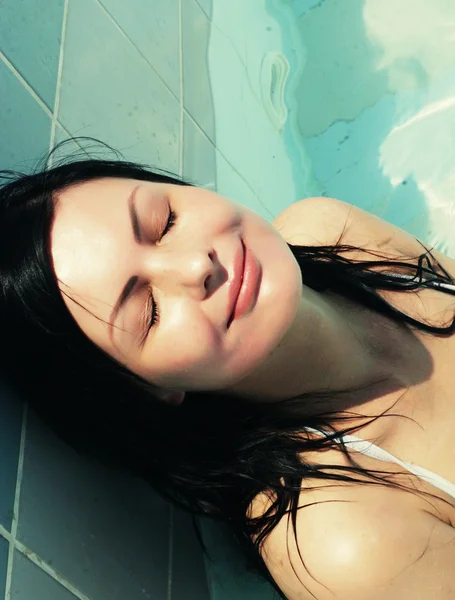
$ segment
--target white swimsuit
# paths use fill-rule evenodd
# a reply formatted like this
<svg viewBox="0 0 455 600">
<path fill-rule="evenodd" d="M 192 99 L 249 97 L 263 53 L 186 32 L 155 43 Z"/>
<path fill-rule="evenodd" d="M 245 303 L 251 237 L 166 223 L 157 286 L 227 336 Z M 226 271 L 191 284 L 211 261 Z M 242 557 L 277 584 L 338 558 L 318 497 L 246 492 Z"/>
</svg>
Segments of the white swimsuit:
<svg viewBox="0 0 455 600">
<path fill-rule="evenodd" d="M 402 461 L 388 452 L 370 442 L 352 435 L 344 435 L 333 439 L 338 444 L 342 439 L 347 447 L 361 453 L 381 461 L 395 463 L 449 495 L 455 499 L 455 484 L 440 476 L 424 468 L 409 462 Z M 455 285 L 446 283 L 439 281 L 430 281 L 426 280 L 423 287 L 441 288 L 449 293 L 455 294 Z M 322 431 L 307 427 L 306 430 L 320 435 L 327 435 Z M 409 279 L 414 279 L 410 276 L 401 274 L 393 274 L 393 277 Z"/>
<path fill-rule="evenodd" d="M 334 438 L 335 443 L 340 443 L 342 439 L 347 447 L 368 456 L 386 462 L 395 463 L 427 482 L 449 495 L 455 500 L 455 484 L 429 470 L 409 462 L 402 461 L 385 450 L 370 442 L 352 435 L 345 435 Z M 327 435 L 323 432 L 306 426 L 307 431 L 315 433 L 319 435 Z"/>
</svg>

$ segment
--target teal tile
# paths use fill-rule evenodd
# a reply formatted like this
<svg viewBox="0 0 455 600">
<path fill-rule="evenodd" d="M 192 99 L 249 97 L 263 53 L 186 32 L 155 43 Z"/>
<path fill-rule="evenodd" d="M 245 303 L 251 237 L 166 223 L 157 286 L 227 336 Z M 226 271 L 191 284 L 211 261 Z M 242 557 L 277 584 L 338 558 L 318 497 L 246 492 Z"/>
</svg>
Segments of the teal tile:
<svg viewBox="0 0 455 600">
<path fill-rule="evenodd" d="M 209 18 L 211 18 L 213 9 L 213 0 L 196 0 L 196 1 Z"/>
<path fill-rule="evenodd" d="M 11 597 L 15 600 L 76 600 L 76 596 L 70 592 L 57 581 L 19 552 L 15 550 L 13 565 L 11 588 Z"/>
<path fill-rule="evenodd" d="M 7 57 L 24 78 L 51 110 L 53 110 L 57 77 L 63 16 L 64 0 L 53 0 L 49 2 L 42 0 L 2 0 L 0 4 L 1 15 L 0 26 L 1 49 Z"/>
<path fill-rule="evenodd" d="M 255 190 L 246 181 L 227 161 L 221 153 L 217 152 L 217 192 L 222 195 L 251 209 L 259 214 L 267 220 L 271 222 L 276 215 L 271 212 L 265 204 L 261 202 Z"/>
<path fill-rule="evenodd" d="M 71 135 L 67 132 L 61 124 L 57 122 L 56 125 L 54 140 L 52 147 L 55 151 L 52 157 L 52 165 L 62 160 L 66 162 L 72 160 L 83 160 L 87 158 L 87 154 L 81 146 L 80 142 L 74 140 Z"/>
<path fill-rule="evenodd" d="M 207 519 L 200 519 L 203 540 L 208 550 L 208 560 L 206 560 L 206 567 L 210 593 L 210 597 L 214 600 L 279 600 L 278 594 L 266 580 L 247 569 L 244 558 L 240 552 L 237 544 L 234 540 L 232 535 L 223 524 Z"/>
<path fill-rule="evenodd" d="M 101 467 L 93 461 L 78 454 L 61 442 L 29 411 L 28 416 L 17 538 L 27 547 L 35 552 L 80 591 L 93 600 L 163 600 L 167 597 L 169 544 L 169 505 L 142 481 Z M 30 595 L 27 600 L 35 599 Z"/>
<path fill-rule="evenodd" d="M 216 149 L 204 134 L 185 113 L 184 118 L 183 143 L 183 176 L 192 182 L 196 183 L 209 189 L 216 189 Z"/>
<path fill-rule="evenodd" d="M 79 0 L 69 5 L 59 116 L 59 121 L 73 135 L 89 135 L 106 142 L 121 152 L 130 160 L 136 160 L 177 173 L 179 164 L 180 106 L 168 88 L 143 58 L 118 29 L 106 12 L 93 0 Z"/>
<path fill-rule="evenodd" d="M 122 29 L 169 87 L 178 100 L 180 96 L 180 54 L 179 21 L 179 0 L 171 0 L 150 2 L 150 0 L 130 0 L 126 2 L 122 0 L 101 0 L 101 2 Z"/>
<path fill-rule="evenodd" d="M 51 119 L 31 95 L 20 81 L 2 61 L 0 61 L 0 88 L 1 92 L 0 129 L 2 136 L 2 143 L 0 147 L 0 168 L 5 169 L 15 168 L 27 171 L 32 170 L 37 161 L 43 157 L 48 149 L 51 124 Z"/>
<path fill-rule="evenodd" d="M 182 4 L 182 35 L 183 57 L 183 99 L 185 108 L 213 143 L 215 143 L 215 126 L 213 101 L 209 76 L 208 57 L 208 47 L 211 24 L 206 14 L 194 0 L 185 0 Z"/>
<path fill-rule="evenodd" d="M 307 165 L 301 163 L 300 158 L 305 155 L 300 138 L 298 147 L 299 153 L 290 151 L 286 137 L 270 120 L 268 114 L 258 96 L 256 87 L 260 80 L 249 76 L 241 59 L 230 38 L 214 26 L 211 33 L 211 43 L 217 50 L 211 61 L 211 78 L 216 109 L 216 148 L 253 191 L 274 218 L 288 205 L 299 198 L 299 190 L 305 187 L 299 182 L 307 180 Z M 218 183 L 220 190 L 231 177 L 220 164 L 218 175 Z M 294 165 L 298 163 L 302 166 L 299 170 L 299 179 L 294 179 Z M 239 33 L 237 47 L 242 48 L 241 37 Z"/>
<path fill-rule="evenodd" d="M 6 583 L 7 571 L 9 548 L 9 544 L 6 539 L 0 536 L 0 598 L 4 598 Z"/>
<path fill-rule="evenodd" d="M 0 378 L 0 408 L 2 416 L 0 423 L 0 522 L 3 527 L 9 531 L 11 530 L 13 516 L 17 477 L 23 414 L 23 405 L 11 387 L 5 385 Z"/>
<path fill-rule="evenodd" d="M 172 577 L 172 600 L 210 600 L 209 591 L 203 552 L 194 528 L 192 519 L 190 515 L 175 508 L 173 522 L 174 539 L 173 546 Z"/>
</svg>

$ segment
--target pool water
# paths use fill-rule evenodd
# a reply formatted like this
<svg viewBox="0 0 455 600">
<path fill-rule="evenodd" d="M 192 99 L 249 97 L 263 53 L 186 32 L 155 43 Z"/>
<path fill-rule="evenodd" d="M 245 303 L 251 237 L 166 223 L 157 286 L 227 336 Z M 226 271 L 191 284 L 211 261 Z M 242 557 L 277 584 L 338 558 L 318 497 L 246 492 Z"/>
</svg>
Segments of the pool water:
<svg viewBox="0 0 455 600">
<path fill-rule="evenodd" d="M 313 195 L 327 195 L 352 203 L 401 227 L 444 252 L 455 255 L 454 225 L 455 145 L 455 3 L 445 0 L 269 0 L 213 0 L 211 33 L 208 59 L 214 105 L 217 144 L 230 163 L 248 182 L 264 208 L 264 215 L 271 218 L 293 201 Z M 229 174 L 222 163 L 217 167 L 218 187 L 229 194 Z"/>
</svg>

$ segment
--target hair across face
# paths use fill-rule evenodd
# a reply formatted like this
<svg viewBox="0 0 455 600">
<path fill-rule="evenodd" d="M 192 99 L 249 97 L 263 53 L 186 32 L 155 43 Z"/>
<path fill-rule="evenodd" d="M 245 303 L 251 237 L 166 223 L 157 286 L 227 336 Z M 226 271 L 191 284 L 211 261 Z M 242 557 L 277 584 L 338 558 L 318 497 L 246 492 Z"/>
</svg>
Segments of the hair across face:
<svg viewBox="0 0 455 600">
<path fill-rule="evenodd" d="M 300 269 L 287 244 L 271 224 L 247 208 L 210 191 L 201 188 L 127 179 L 103 178 L 82 183 L 65 189 L 56 195 L 55 215 L 51 233 L 51 249 L 53 265 L 66 306 L 85 335 L 116 360 L 141 377 L 163 388 L 186 391 L 223 389 L 239 381 L 267 358 L 285 334 L 295 317 L 302 291 Z M 122 307 L 116 312 L 122 298 Z"/>
</svg>

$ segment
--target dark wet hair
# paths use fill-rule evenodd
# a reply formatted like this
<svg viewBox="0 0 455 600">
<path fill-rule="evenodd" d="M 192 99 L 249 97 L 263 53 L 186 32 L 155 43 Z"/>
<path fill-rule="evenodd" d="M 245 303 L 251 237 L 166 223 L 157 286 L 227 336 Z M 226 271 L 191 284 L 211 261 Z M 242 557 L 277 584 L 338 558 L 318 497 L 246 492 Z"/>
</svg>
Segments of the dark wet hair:
<svg viewBox="0 0 455 600">
<path fill-rule="evenodd" d="M 49 243 L 56 193 L 70 186 L 98 178 L 113 177 L 187 185 L 177 177 L 124 160 L 82 157 L 76 161 L 73 156 L 28 174 L 9 171 L 0 171 L 0 284 L 1 367 L 4 376 L 18 391 L 33 409 L 64 440 L 80 452 L 141 477 L 167 498 L 194 514 L 213 517 L 227 524 L 244 553 L 250 567 L 263 575 L 284 598 L 267 570 L 259 552 L 260 543 L 289 510 L 295 519 L 303 478 L 339 481 L 361 481 L 354 475 L 367 475 L 371 484 L 402 486 L 387 480 L 386 472 L 361 469 L 342 445 L 351 468 L 305 462 L 305 451 L 322 450 L 334 444 L 333 438 L 341 434 L 333 426 L 353 417 L 354 413 L 327 412 L 306 418 L 299 408 L 320 399 L 336 397 L 336 392 L 308 394 L 279 403 L 253 403 L 214 393 L 189 393 L 181 407 L 170 406 L 155 399 L 155 388 L 127 370 L 97 347 L 84 335 L 71 316 L 61 296 L 52 266 Z M 446 327 L 438 327 L 417 321 L 397 310 L 381 297 L 376 290 L 416 290 L 422 285 L 422 277 L 452 282 L 450 276 L 437 264 L 442 273 L 438 274 L 427 249 L 414 265 L 394 260 L 375 261 L 375 266 L 416 274 L 413 280 L 398 280 L 371 268 L 371 261 L 353 261 L 339 254 L 359 249 L 339 243 L 333 246 L 289 246 L 301 268 L 303 284 L 319 291 L 331 290 L 406 326 L 437 334 L 451 335 L 455 329 L 455 321 Z M 260 518 L 248 518 L 247 511 L 253 499 L 262 491 L 271 491 L 275 500 L 270 510 Z M 333 432 L 326 438 L 310 438 L 305 432 L 306 426 Z M 337 393 L 348 397 L 353 390 L 341 390 Z M 340 432 L 353 433 L 353 426 Z"/>
</svg>

